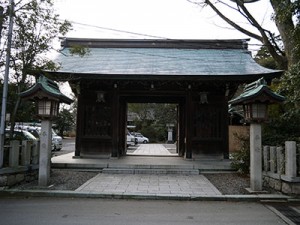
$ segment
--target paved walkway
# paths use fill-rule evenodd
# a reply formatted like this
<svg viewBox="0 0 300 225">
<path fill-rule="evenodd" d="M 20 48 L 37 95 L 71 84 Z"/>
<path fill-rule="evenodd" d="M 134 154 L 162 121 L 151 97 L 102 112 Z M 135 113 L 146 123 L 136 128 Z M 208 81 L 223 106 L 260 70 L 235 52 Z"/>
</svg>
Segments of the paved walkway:
<svg viewBox="0 0 300 225">
<path fill-rule="evenodd" d="M 211 196 L 216 196 L 222 195 L 211 183 L 207 178 L 202 175 L 167 175 L 123 174 L 99 174 L 91 179 L 76 190 L 77 192 L 92 193 L 114 194 L 129 195 L 145 195 L 168 196 L 183 196 L 188 197 Z"/>
<path fill-rule="evenodd" d="M 76 190 L 77 192 L 90 193 L 116 194 L 121 195 L 144 195 L 167 196 L 183 196 L 188 197 L 211 196 L 217 196 L 222 195 L 212 184 L 207 178 L 202 175 L 198 175 L 158 174 L 107 174 L 101 173 L 91 179 Z M 171 153 L 161 144 L 142 144 L 131 154 L 140 155 L 176 155 Z"/>
<path fill-rule="evenodd" d="M 179 154 L 173 154 L 169 151 L 161 144 L 141 144 L 136 150 L 131 153 L 126 153 L 129 155 L 159 155 L 157 156 L 164 155 L 173 155 L 175 156 Z"/>
</svg>

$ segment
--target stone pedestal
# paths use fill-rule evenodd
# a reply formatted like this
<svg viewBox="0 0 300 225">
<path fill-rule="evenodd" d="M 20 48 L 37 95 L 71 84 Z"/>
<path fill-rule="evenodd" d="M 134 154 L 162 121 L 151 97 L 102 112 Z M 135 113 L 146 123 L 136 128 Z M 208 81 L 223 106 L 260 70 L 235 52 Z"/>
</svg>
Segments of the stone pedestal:
<svg viewBox="0 0 300 225">
<path fill-rule="evenodd" d="M 39 186 L 47 186 L 49 181 L 50 175 L 50 170 L 51 150 L 52 130 L 52 122 L 49 120 L 45 120 L 41 122 L 40 146 L 39 170 Z"/>
<path fill-rule="evenodd" d="M 250 127 L 250 189 L 253 191 L 262 191 L 262 150 L 261 129 L 261 125 L 259 124 L 251 124 Z"/>
<path fill-rule="evenodd" d="M 168 138 L 167 143 L 172 144 L 174 143 L 173 136 L 173 129 L 175 125 L 170 123 L 171 124 L 166 124 L 168 131 Z"/>
<path fill-rule="evenodd" d="M 167 143 L 171 143 L 170 144 L 174 143 L 173 138 L 173 129 L 174 128 L 170 127 L 168 129 L 168 139 Z"/>
</svg>

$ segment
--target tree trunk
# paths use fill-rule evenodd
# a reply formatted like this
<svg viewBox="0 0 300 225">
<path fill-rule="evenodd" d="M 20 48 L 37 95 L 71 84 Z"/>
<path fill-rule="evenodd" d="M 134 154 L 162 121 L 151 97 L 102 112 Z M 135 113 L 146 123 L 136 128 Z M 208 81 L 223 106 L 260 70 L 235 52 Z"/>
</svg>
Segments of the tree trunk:
<svg viewBox="0 0 300 225">
<path fill-rule="evenodd" d="M 14 108 L 11 118 L 11 122 L 10 133 L 10 139 L 12 139 L 13 138 L 13 134 L 15 126 L 16 120 L 16 116 L 18 109 L 20 105 L 21 100 L 20 97 L 18 97 L 15 105 Z"/>
<path fill-rule="evenodd" d="M 289 10 L 291 6 L 291 4 L 290 0 L 270 0 L 270 1 L 275 13 L 275 22 L 283 42 L 284 46 L 285 53 L 287 58 L 288 66 L 289 67 L 294 64 L 295 64 L 299 61 L 298 56 L 298 55 L 294 49 L 296 45 L 296 40 L 297 40 L 294 35 L 295 27 L 292 19 L 293 17 L 292 10 Z"/>
</svg>

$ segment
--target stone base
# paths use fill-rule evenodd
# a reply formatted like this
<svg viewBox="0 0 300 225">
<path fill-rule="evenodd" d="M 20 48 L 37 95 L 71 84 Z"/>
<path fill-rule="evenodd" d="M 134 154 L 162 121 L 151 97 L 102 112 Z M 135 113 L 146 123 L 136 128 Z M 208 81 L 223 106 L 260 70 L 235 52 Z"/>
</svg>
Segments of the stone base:
<svg viewBox="0 0 300 225">
<path fill-rule="evenodd" d="M 263 186 L 270 188 L 276 191 L 279 191 L 285 194 L 292 195 L 300 195 L 300 182 L 296 182 L 290 181 L 290 182 L 285 180 L 279 179 L 273 178 L 275 177 L 267 176 L 265 175 L 263 179 Z"/>
<path fill-rule="evenodd" d="M 250 188 L 245 188 L 245 190 L 251 194 L 267 194 L 268 192 L 263 190 L 261 191 L 255 191 Z"/>
<path fill-rule="evenodd" d="M 0 175 L 0 187 L 11 187 L 17 184 L 24 182 L 30 182 L 37 179 L 38 175 L 38 170 L 33 170 L 31 171 L 24 171 L 20 172 L 20 171 L 13 173 L 15 172 L 3 174 Z"/>
</svg>

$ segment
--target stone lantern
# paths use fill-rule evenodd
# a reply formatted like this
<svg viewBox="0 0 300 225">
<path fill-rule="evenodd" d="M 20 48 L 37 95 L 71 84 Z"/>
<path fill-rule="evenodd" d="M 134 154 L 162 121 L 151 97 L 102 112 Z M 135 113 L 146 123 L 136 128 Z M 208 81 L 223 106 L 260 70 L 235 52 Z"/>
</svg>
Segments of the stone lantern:
<svg viewBox="0 0 300 225">
<path fill-rule="evenodd" d="M 20 92 L 20 97 L 25 100 L 27 100 L 35 102 L 37 111 L 36 114 L 41 120 L 40 146 L 39 169 L 39 186 L 47 186 L 49 181 L 50 173 L 51 146 L 52 136 L 52 120 L 58 116 L 59 108 L 60 103 L 72 104 L 73 100 L 62 94 L 59 89 L 57 84 L 53 81 L 42 75 L 38 79 L 37 83 L 27 90 L 21 93 Z"/>
<path fill-rule="evenodd" d="M 284 97 L 273 92 L 267 85 L 265 80 L 262 78 L 258 80 L 245 86 L 245 88 L 242 94 L 229 102 L 230 106 L 242 105 L 243 107 L 245 121 L 250 123 L 250 190 L 255 192 L 262 191 L 262 151 L 261 128 L 261 123 L 262 123 L 268 120 L 268 105 L 283 102 L 285 98 Z"/>
</svg>

